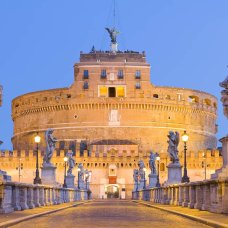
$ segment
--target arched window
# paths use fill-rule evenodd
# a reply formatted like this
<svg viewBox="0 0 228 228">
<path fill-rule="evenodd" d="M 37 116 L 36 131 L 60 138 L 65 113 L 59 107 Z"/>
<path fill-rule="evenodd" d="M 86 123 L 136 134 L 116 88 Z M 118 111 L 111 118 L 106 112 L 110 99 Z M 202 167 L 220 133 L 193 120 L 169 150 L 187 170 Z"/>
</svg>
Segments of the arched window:
<svg viewBox="0 0 228 228">
<path fill-rule="evenodd" d="M 159 95 L 158 94 L 153 94 L 153 98 L 157 98 L 155 99 L 159 98 Z"/>
<path fill-rule="evenodd" d="M 204 101 L 206 105 L 211 106 L 211 100 L 206 98 Z"/>
<path fill-rule="evenodd" d="M 193 95 L 188 97 L 188 101 L 191 103 L 199 103 L 199 97 Z"/>
</svg>

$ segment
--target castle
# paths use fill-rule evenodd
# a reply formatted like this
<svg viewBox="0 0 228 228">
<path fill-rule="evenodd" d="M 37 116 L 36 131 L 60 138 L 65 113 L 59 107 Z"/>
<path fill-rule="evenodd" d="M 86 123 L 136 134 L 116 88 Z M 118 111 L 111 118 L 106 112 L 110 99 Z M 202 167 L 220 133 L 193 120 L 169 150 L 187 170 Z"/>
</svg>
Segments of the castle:
<svg viewBox="0 0 228 228">
<path fill-rule="evenodd" d="M 73 151 L 77 164 L 82 162 L 86 168 L 92 171 L 92 176 L 90 182 L 91 189 L 94 197 L 104 198 L 114 194 L 126 198 L 130 198 L 133 185 L 133 169 L 137 168 L 138 160 L 144 160 L 147 168 L 146 175 L 150 172 L 148 164 L 148 155 L 151 150 L 158 152 L 161 158 L 160 163 L 160 171 L 161 183 L 167 179 L 167 166 L 170 162 L 167 153 L 167 135 L 170 130 L 177 131 L 182 135 L 185 129 L 189 136 L 187 157 L 190 180 L 201 180 L 208 176 L 222 165 L 222 158 L 218 150 L 216 137 L 217 99 L 212 95 L 204 92 L 191 89 L 157 86 L 150 82 L 150 65 L 146 60 L 146 54 L 133 51 L 118 51 L 116 40 L 112 40 L 110 51 L 98 51 L 94 48 L 88 53 L 80 52 L 80 61 L 74 65 L 74 81 L 70 87 L 28 93 L 15 98 L 12 102 L 12 117 L 14 124 L 14 134 L 12 138 L 14 152 L 5 151 L 0 158 L 1 167 L 9 173 L 16 181 L 18 173 L 16 167 L 23 165 L 23 181 L 32 181 L 34 177 L 35 165 L 35 147 L 34 138 L 38 133 L 41 137 L 39 148 L 41 162 L 46 147 L 44 134 L 47 129 L 52 128 L 55 136 L 58 140 L 52 162 L 57 165 L 57 176 L 60 183 L 63 178 L 64 154 L 69 150 Z M 183 165 L 183 142 L 180 142 L 179 149 L 180 160 Z M 77 172 L 75 168 L 74 173 L 77 178 Z"/>
</svg>

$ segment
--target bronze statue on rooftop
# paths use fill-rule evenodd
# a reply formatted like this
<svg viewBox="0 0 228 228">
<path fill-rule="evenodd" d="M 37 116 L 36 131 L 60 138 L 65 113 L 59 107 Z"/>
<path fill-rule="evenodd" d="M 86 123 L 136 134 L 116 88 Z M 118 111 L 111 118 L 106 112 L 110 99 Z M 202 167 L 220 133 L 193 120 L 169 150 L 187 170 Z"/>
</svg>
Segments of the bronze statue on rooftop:
<svg viewBox="0 0 228 228">
<path fill-rule="evenodd" d="M 114 28 L 110 29 L 111 28 L 105 28 L 108 32 L 110 36 L 111 40 L 111 43 L 116 44 L 117 43 L 117 39 L 116 39 L 118 34 L 120 33 Z"/>
</svg>

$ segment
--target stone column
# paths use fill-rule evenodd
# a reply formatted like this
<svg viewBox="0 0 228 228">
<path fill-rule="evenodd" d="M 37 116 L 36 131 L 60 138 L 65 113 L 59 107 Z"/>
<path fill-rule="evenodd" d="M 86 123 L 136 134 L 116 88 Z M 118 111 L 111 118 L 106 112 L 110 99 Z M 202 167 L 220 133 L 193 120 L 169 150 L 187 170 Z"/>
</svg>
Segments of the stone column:
<svg viewBox="0 0 228 228">
<path fill-rule="evenodd" d="M 203 201 L 202 208 L 200 209 L 204 210 L 209 211 L 210 207 L 210 184 L 206 183 L 203 185 Z"/>
<path fill-rule="evenodd" d="M 15 211 L 19 211 L 21 210 L 20 201 L 19 187 L 16 185 L 14 185 L 12 191 L 13 189 L 13 207 Z"/>
<path fill-rule="evenodd" d="M 184 197 L 183 198 L 184 193 L 183 190 L 184 192 L 184 187 L 183 186 L 179 186 L 179 199 L 178 200 L 179 204 L 177 205 L 182 206 Z"/>
<path fill-rule="evenodd" d="M 27 202 L 27 187 L 23 186 L 19 186 L 20 201 L 20 205 L 22 210 L 25 210 L 29 208 Z"/>
<path fill-rule="evenodd" d="M 40 206 L 45 206 L 44 193 L 44 187 L 41 187 L 39 190 L 39 200 Z"/>
<path fill-rule="evenodd" d="M 35 207 L 40 207 L 41 206 L 39 200 L 39 193 L 40 191 L 38 187 L 35 187 L 34 192 L 34 196 L 33 194 L 34 199 L 34 203 Z"/>
<path fill-rule="evenodd" d="M 189 202 L 189 187 L 190 186 L 186 185 L 184 187 L 184 198 L 182 204 L 183 207 L 187 207 Z"/>
<path fill-rule="evenodd" d="M 196 194 L 196 192 L 195 194 L 196 189 L 195 185 L 191 185 L 189 188 L 189 200 L 188 207 L 192 209 L 193 209 L 196 202 L 195 198 Z"/>
<path fill-rule="evenodd" d="M 27 191 L 29 192 L 27 192 L 28 196 L 28 205 L 29 209 L 33 209 L 35 207 L 34 202 L 34 195 L 33 197 L 34 188 L 32 187 L 28 187 Z"/>
<path fill-rule="evenodd" d="M 176 186 L 175 189 L 175 196 L 174 205 L 179 205 L 179 186 Z"/>
<path fill-rule="evenodd" d="M 201 211 L 203 200 L 203 192 L 202 185 L 198 184 L 197 186 L 196 184 L 196 202 L 194 206 L 195 209 L 200 209 Z"/>
<path fill-rule="evenodd" d="M 219 169 L 213 174 L 211 176 L 212 179 L 217 179 L 224 180 L 228 178 L 228 134 L 227 136 L 222 138 L 222 139 L 218 140 L 222 143 L 222 152 L 223 160 L 223 164 L 222 168 Z"/>
<path fill-rule="evenodd" d="M 13 205 L 12 202 L 12 186 L 6 185 L 4 182 L 0 187 L 0 194 L 2 197 L 2 201 L 0 205 L 0 213 L 9 213 L 14 211 Z"/>
</svg>

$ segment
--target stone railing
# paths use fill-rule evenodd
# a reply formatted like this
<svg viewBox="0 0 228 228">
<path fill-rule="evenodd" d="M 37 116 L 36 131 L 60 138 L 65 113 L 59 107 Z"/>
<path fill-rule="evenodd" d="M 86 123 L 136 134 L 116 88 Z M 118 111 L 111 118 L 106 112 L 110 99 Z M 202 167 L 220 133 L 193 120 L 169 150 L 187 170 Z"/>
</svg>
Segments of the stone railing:
<svg viewBox="0 0 228 228">
<path fill-rule="evenodd" d="M 197 182 L 186 183 L 182 184 L 170 185 L 166 187 L 154 188 L 142 190 L 140 191 L 132 192 L 132 199 L 137 200 L 141 200 L 150 201 L 154 203 L 166 204 L 175 205 L 203 210 L 218 213 L 228 213 L 228 179 L 222 181 L 216 180 L 201 181 Z"/>
<path fill-rule="evenodd" d="M 45 185 L 40 185 L 28 184 L 16 182 L 0 182 L 0 213 L 9 213 L 15 211 L 35 208 L 36 207 L 51 205 L 60 204 L 68 202 L 71 202 L 83 200 L 89 200 L 89 195 L 87 190 L 79 190 L 68 188 L 56 187 Z"/>
</svg>

